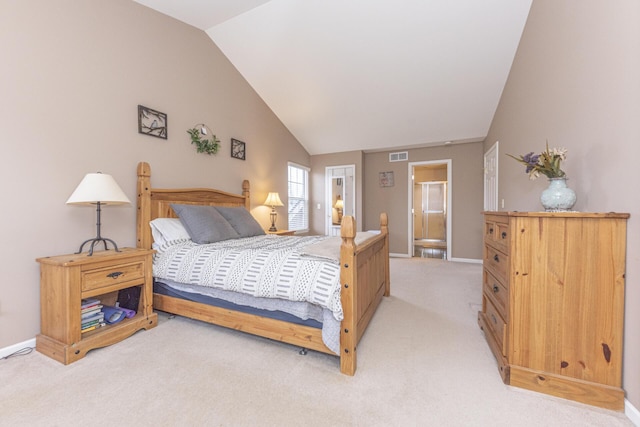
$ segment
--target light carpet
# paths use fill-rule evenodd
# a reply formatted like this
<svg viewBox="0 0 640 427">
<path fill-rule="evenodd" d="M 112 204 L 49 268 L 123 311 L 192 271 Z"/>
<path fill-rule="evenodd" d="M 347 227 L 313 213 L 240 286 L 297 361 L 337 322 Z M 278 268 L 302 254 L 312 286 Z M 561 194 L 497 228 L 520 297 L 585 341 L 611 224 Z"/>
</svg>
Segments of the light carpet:
<svg viewBox="0 0 640 427">
<path fill-rule="evenodd" d="M 504 385 L 497 370 L 497 365 L 476 322 L 481 300 L 481 265 L 429 259 L 391 259 L 392 296 L 384 299 L 358 349 L 358 368 L 354 378 L 340 374 L 338 358 L 310 351 L 305 357 L 298 354 L 298 348 L 185 318 L 161 315 L 159 325 L 152 330 L 139 332 L 118 344 L 89 352 L 85 358 L 66 366 L 36 352 L 0 361 L 0 426 L 64 426 L 97 425 L 138 426 L 605 426 L 633 426 L 623 413 L 609 411 Z"/>
</svg>

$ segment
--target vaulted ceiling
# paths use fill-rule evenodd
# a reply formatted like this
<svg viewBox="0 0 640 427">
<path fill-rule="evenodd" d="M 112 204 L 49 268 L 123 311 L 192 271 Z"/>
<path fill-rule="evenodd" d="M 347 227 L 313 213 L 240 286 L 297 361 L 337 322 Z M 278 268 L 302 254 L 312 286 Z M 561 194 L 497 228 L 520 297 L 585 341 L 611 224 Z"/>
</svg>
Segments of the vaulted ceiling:
<svg viewBox="0 0 640 427">
<path fill-rule="evenodd" d="M 514 57 L 532 0 L 141 0 L 133 0 L 205 31 L 254 89 L 311 155 L 357 150 L 371 151 L 483 140 L 487 134 Z"/>
</svg>

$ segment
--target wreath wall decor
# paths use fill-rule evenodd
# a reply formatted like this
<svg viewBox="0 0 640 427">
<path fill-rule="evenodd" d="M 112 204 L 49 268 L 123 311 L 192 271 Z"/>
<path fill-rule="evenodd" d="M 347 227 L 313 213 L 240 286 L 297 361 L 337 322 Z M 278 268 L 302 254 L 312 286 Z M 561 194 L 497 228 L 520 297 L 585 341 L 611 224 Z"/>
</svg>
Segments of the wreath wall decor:
<svg viewBox="0 0 640 427">
<path fill-rule="evenodd" d="M 187 132 L 191 138 L 191 143 L 195 145 L 198 153 L 205 153 L 210 155 L 217 154 L 220 147 L 220 141 L 205 124 L 197 124 L 192 128 L 187 130 Z"/>
</svg>

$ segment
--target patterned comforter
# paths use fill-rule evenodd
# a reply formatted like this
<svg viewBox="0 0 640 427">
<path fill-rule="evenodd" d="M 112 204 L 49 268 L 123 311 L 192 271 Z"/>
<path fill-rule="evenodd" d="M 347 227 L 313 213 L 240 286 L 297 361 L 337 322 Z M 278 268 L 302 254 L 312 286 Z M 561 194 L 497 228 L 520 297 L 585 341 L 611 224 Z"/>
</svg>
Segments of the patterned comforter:
<svg viewBox="0 0 640 427">
<path fill-rule="evenodd" d="M 340 268 L 338 262 L 313 257 L 304 254 L 304 248 L 324 240 L 327 236 L 281 236 L 266 235 L 246 238 L 228 240 L 211 244 L 200 245 L 188 240 L 173 241 L 159 247 L 154 257 L 153 273 L 156 278 L 238 292 L 258 297 L 287 299 L 293 301 L 305 301 L 329 309 L 338 322 L 343 319 L 343 315 L 340 296 Z"/>
</svg>

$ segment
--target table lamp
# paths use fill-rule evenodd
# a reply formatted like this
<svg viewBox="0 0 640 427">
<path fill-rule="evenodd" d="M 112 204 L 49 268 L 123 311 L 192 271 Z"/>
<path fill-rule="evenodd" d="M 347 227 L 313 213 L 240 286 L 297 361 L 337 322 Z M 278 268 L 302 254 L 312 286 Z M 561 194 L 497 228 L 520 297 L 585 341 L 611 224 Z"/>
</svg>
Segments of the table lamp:
<svg viewBox="0 0 640 427">
<path fill-rule="evenodd" d="M 271 226 L 269 230 L 271 232 L 276 232 L 277 230 L 275 225 L 277 214 L 275 208 L 277 206 L 285 206 L 280 199 L 278 192 L 269 192 L 267 198 L 264 203 L 264 205 L 271 206 L 272 209 L 270 214 L 271 222 Z"/>
<path fill-rule="evenodd" d="M 107 241 L 113 245 L 116 252 L 120 252 L 116 243 L 112 240 L 101 236 L 101 206 L 107 204 L 111 205 L 130 204 L 130 201 L 118 185 L 111 175 L 99 173 L 87 173 L 83 179 L 67 201 L 66 204 L 75 205 L 83 205 L 96 206 L 97 218 L 97 234 L 95 238 L 89 239 L 82 243 L 77 253 L 81 253 L 85 245 L 90 243 L 89 252 L 89 256 L 93 255 L 94 247 L 101 242 L 104 244 L 104 249 L 107 250 Z"/>
</svg>

